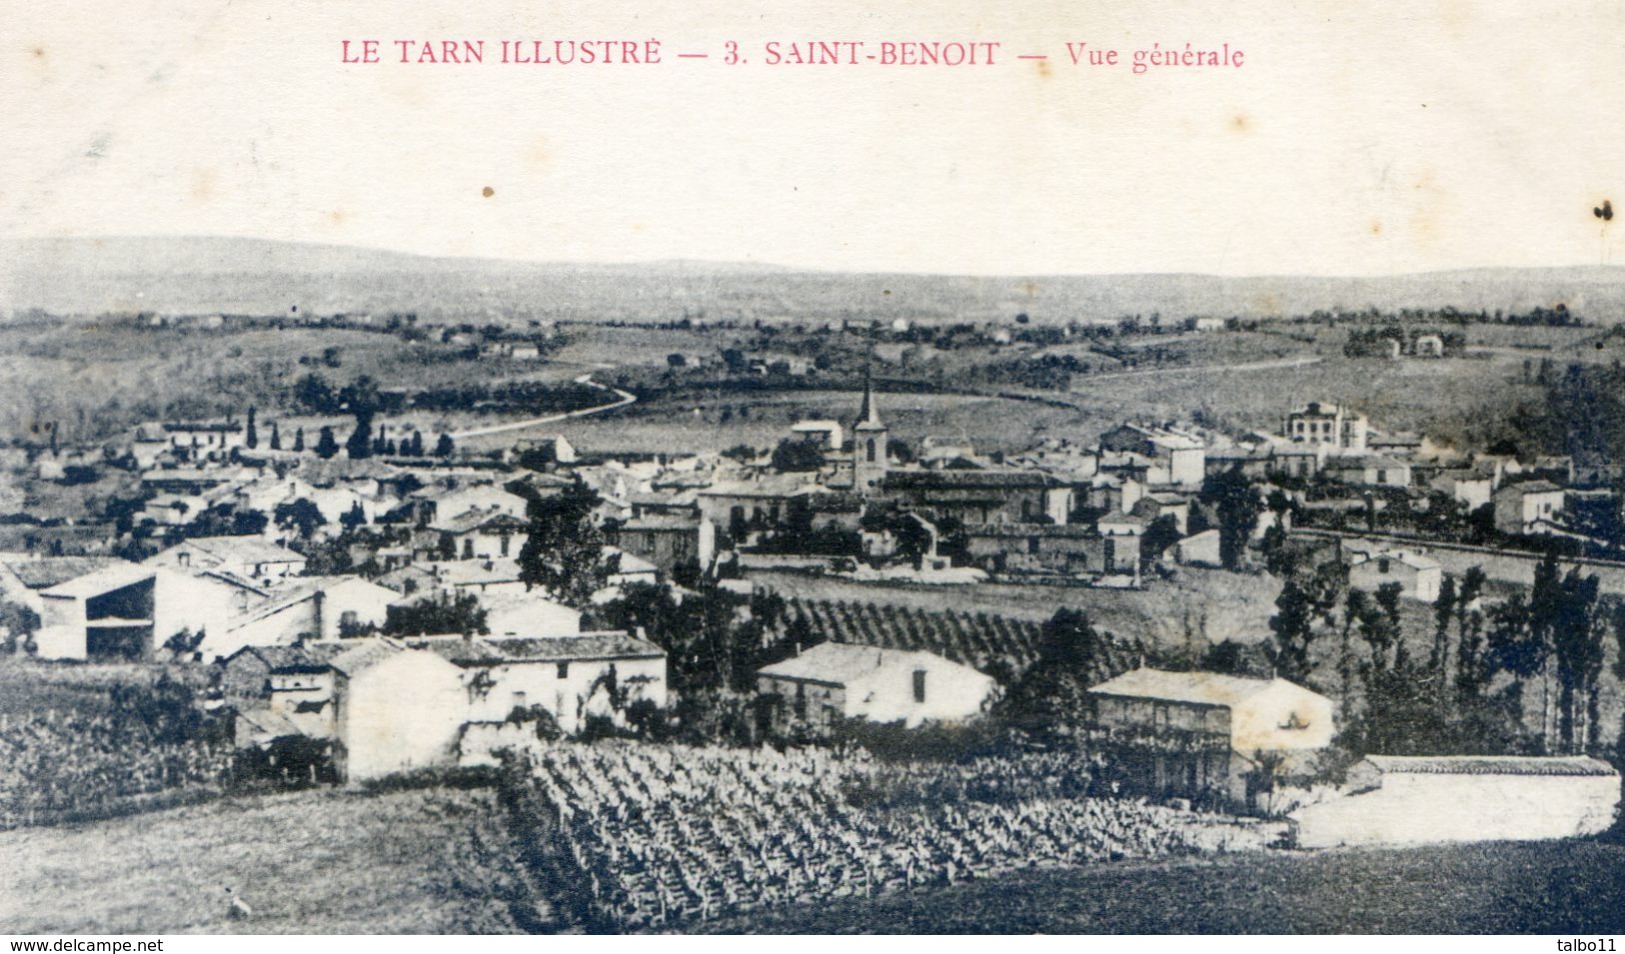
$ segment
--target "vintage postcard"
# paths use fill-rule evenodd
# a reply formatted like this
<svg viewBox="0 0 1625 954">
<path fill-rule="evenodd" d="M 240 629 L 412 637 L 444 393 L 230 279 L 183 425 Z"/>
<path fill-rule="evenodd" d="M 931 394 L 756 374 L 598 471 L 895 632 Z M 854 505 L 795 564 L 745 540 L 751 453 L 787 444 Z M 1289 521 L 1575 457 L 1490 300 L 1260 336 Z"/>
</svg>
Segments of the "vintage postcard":
<svg viewBox="0 0 1625 954">
<path fill-rule="evenodd" d="M 1625 8 L 1614 2 L 1229 2 L 620 3 L 0 0 L 0 882 L 0 934 L 62 938 L 194 934 L 1547 934 L 1574 951 L 1608 951 L 1625 924 L 1625 248 L 1613 220 L 1625 192 Z"/>
</svg>

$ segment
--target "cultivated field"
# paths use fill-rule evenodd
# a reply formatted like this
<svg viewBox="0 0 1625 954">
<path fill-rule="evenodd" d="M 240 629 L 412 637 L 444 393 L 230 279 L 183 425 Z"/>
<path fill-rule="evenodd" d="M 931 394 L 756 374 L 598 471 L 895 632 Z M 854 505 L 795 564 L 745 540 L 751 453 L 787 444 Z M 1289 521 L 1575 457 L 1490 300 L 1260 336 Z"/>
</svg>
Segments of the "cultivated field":
<svg viewBox="0 0 1625 954">
<path fill-rule="evenodd" d="M 1089 763 L 1078 754 L 1050 753 L 984 758 L 968 763 L 894 766 L 817 749 L 776 750 L 602 745 L 542 745 L 527 753 L 532 775 L 520 791 L 521 819 L 550 858 L 560 906 L 594 929 L 619 929 L 680 925 L 729 913 L 808 901 L 879 895 L 920 886 L 999 877 L 1018 870 L 1187 854 L 1260 850 L 1280 836 L 1280 826 L 1117 799 L 1088 797 Z"/>
<path fill-rule="evenodd" d="M 994 614 L 1042 623 L 1063 607 L 1085 610 L 1097 627 L 1124 637 L 1137 637 L 1153 650 L 1169 650 L 1232 639 L 1250 644 L 1266 637 L 1280 583 L 1272 577 L 1184 567 L 1176 579 L 1154 582 L 1153 588 L 1141 591 L 1023 584 L 981 584 L 953 587 L 861 583 L 836 577 L 769 571 L 749 571 L 748 578 L 789 598 L 886 604 L 925 610 Z"/>
</svg>

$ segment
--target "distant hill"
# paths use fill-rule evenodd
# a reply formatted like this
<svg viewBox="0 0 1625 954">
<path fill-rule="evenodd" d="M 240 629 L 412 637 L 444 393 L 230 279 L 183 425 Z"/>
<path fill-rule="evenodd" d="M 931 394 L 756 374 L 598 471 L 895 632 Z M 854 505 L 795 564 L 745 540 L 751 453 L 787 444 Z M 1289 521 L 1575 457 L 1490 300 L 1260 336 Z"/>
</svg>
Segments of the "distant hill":
<svg viewBox="0 0 1625 954">
<path fill-rule="evenodd" d="M 579 264 L 426 257 L 375 249 L 233 238 L 191 236 L 0 240 L 0 310 L 17 314 L 32 309 L 80 315 L 120 312 L 279 314 L 294 308 L 305 314 L 412 312 L 424 317 L 474 321 L 540 319 L 669 321 L 681 318 L 824 321 L 837 319 L 988 320 L 1028 313 L 1035 321 L 1110 321 L 1127 314 L 1264 318 L 1331 309 L 1455 308 L 1518 311 L 1561 303 L 1595 321 L 1613 324 L 1625 318 L 1625 268 L 1481 269 L 1385 277 L 1224 277 L 1188 274 L 987 277 L 803 271 L 766 264 L 675 260 L 624 264 Z"/>
</svg>

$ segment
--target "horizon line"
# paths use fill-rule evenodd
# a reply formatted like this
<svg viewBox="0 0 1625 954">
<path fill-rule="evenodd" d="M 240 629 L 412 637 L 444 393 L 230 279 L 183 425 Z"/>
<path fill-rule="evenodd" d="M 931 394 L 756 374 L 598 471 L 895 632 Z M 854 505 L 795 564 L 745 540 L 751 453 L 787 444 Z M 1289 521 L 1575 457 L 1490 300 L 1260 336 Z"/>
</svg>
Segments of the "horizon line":
<svg viewBox="0 0 1625 954">
<path fill-rule="evenodd" d="M 585 260 L 426 253 L 379 245 L 212 233 L 110 233 L 69 235 L 0 235 L 0 242 L 19 243 L 130 241 L 253 242 L 308 249 L 336 249 L 392 255 L 432 262 L 594 269 L 623 269 L 677 265 L 807 274 L 897 276 L 962 279 L 1050 278 L 1193 277 L 1232 280 L 1308 279 L 1313 280 L 1380 280 L 1447 276 L 1455 273 L 1581 270 L 1615 271 L 1625 280 L 1625 265 L 1606 263 L 1526 265 L 1466 265 L 1417 271 L 1320 273 L 1314 272 L 1255 272 L 1233 273 L 1184 269 L 1177 270 L 985 272 L 892 268 L 857 269 L 812 265 L 795 265 L 759 260 L 670 256 L 665 258 Z"/>
</svg>

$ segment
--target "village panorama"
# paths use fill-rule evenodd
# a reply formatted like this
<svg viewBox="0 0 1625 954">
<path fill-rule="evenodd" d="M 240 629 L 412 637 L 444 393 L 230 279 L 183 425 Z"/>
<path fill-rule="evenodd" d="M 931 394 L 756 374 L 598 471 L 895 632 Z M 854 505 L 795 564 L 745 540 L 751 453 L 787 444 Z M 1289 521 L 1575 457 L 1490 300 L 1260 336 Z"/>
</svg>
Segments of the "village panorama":
<svg viewBox="0 0 1625 954">
<path fill-rule="evenodd" d="M 1625 345 L 1616 274 L 1421 278 L 1387 287 L 1323 280 L 1271 291 L 1183 278 L 1000 280 L 825 274 L 688 263 L 581 269 L 368 258 L 248 243 L 229 267 L 116 270 L 135 253 L 39 254 L 0 336 L 0 928 L 16 933 L 759 932 L 1609 932 L 1625 928 L 1617 818 L 1625 721 Z"/>
</svg>

